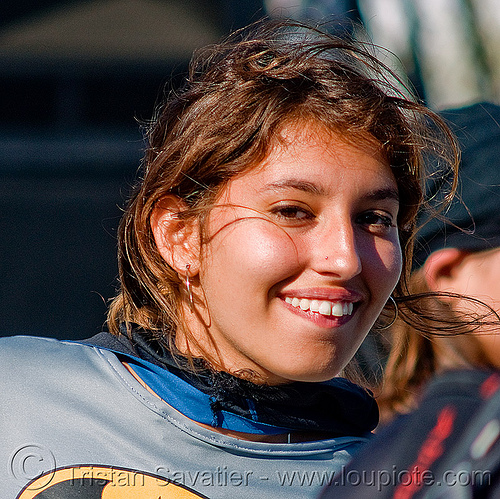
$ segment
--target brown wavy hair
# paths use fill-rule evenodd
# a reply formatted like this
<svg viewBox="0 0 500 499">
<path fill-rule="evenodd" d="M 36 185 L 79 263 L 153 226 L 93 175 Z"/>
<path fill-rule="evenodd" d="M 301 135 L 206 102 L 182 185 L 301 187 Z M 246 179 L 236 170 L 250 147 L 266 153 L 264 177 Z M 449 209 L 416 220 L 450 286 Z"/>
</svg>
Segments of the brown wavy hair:
<svg viewBox="0 0 500 499">
<path fill-rule="evenodd" d="M 264 20 L 234 34 L 221 43 L 201 50 L 193 57 L 184 87 L 167 95 L 146 131 L 147 146 L 139 180 L 122 218 L 118 233 L 119 291 L 109 309 L 108 326 L 111 332 L 118 334 L 120 324 L 137 325 L 155 335 L 157 339 L 172 347 L 176 329 L 182 326 L 179 303 L 183 295 L 183 280 L 159 255 L 150 226 L 150 217 L 156 202 L 167 194 L 174 194 L 183 200 L 188 208 L 179 216 L 204 220 L 217 196 L 232 177 L 250 169 L 263 160 L 284 127 L 291 122 L 314 122 L 352 141 L 371 138 L 378 142 L 395 175 L 400 197 L 398 224 L 404 269 L 394 295 L 405 296 L 411 263 L 415 218 L 422 201 L 422 184 L 425 176 L 423 155 L 432 154 L 440 157 L 445 169 L 456 170 L 458 155 L 454 139 L 441 118 L 415 100 L 395 75 L 374 56 L 374 46 L 357 42 L 350 37 L 328 34 L 328 26 L 314 27 L 294 22 Z"/>
</svg>

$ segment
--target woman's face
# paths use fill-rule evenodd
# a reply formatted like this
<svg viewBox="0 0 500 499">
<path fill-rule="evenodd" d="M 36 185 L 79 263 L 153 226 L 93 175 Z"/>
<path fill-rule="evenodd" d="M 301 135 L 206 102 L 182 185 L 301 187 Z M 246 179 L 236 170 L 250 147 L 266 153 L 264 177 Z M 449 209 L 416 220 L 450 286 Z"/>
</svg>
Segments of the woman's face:
<svg viewBox="0 0 500 499">
<path fill-rule="evenodd" d="M 201 250 L 199 285 L 195 286 L 195 293 L 203 304 L 198 310 L 208 327 L 201 322 L 196 314 L 187 312 L 187 326 L 203 347 L 219 359 L 223 369 L 232 372 L 247 369 L 257 372 L 263 382 L 277 384 L 292 381 L 324 381 L 336 376 L 353 356 L 381 311 L 400 276 L 402 259 L 396 224 L 399 204 L 397 184 L 389 166 L 373 144 L 361 140 L 358 145 L 348 144 L 322 128 L 303 125 L 286 129 L 282 134 L 284 141 L 273 148 L 267 158 L 255 168 L 230 180 L 209 215 L 206 227 L 207 238 Z"/>
</svg>

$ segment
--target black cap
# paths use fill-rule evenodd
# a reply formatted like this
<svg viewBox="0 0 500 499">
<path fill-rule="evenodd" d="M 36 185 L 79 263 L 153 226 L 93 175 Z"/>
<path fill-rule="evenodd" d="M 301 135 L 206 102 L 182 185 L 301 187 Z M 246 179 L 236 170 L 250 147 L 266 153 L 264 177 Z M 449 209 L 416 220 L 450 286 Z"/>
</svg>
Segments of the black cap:
<svg viewBox="0 0 500 499">
<path fill-rule="evenodd" d="M 479 103 L 467 107 L 447 110 L 440 113 L 447 122 L 459 140 L 462 153 L 457 195 L 448 211 L 443 214 L 444 220 L 436 218 L 425 224 L 418 234 L 415 246 L 414 266 L 418 269 L 432 252 L 443 248 L 450 247 L 473 251 L 482 251 L 500 246 L 500 106 L 489 103 Z M 432 186 L 436 185 L 435 179 Z"/>
</svg>

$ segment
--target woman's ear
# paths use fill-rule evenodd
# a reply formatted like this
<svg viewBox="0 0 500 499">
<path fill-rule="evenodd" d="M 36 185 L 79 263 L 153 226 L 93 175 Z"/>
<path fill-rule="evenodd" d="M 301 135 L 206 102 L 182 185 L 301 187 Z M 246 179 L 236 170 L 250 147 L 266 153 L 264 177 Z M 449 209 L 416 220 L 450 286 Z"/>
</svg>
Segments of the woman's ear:
<svg viewBox="0 0 500 499">
<path fill-rule="evenodd" d="M 458 280 L 461 276 L 460 267 L 462 263 L 469 253 L 466 251 L 455 248 L 445 248 L 432 252 L 424 263 L 424 277 L 428 287 L 433 292 L 443 292 L 460 293 L 458 286 Z"/>
<path fill-rule="evenodd" d="M 196 219 L 184 219 L 178 215 L 187 209 L 186 205 L 181 199 L 174 195 L 166 195 L 158 200 L 151 214 L 150 222 L 156 245 L 163 259 L 175 270 L 184 276 L 189 269 L 189 275 L 193 276 L 197 274 L 199 270 L 200 238 L 199 224 Z"/>
</svg>

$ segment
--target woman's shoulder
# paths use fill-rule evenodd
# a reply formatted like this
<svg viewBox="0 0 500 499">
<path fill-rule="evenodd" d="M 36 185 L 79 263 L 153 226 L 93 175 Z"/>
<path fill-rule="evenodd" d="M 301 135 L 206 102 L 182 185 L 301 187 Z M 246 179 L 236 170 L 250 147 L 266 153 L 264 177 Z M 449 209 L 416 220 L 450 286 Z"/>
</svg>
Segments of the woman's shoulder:
<svg viewBox="0 0 500 499">
<path fill-rule="evenodd" d="M 51 338 L 32 336 L 9 336 L 0 338 L 0 358 L 4 367 L 10 364 L 14 365 L 21 361 L 26 361 L 31 358 L 34 360 L 39 359 L 43 356 L 47 355 L 56 354 L 56 351 L 60 351 L 66 349 L 66 342 Z"/>
<path fill-rule="evenodd" d="M 12 336 L 0 338 L 0 363 L 2 375 L 2 382 L 12 386 L 17 380 L 24 384 L 29 383 L 36 384 L 47 378 L 62 379 L 77 373 L 91 372 L 101 361 L 97 348 L 74 341 L 59 340 L 52 338 L 29 336 Z"/>
<path fill-rule="evenodd" d="M 14 336 L 10 336 L 0 337 L 0 348 L 2 352 L 7 349 L 11 351 L 15 350 L 18 348 L 29 348 L 30 346 L 46 344 L 52 343 L 55 344 L 64 343 L 64 341 L 49 337 L 36 336 L 24 335 L 16 335 Z"/>
<path fill-rule="evenodd" d="M 88 348 L 88 346 L 77 341 L 65 340 L 60 340 L 48 337 L 28 336 L 9 336 L 0 338 L 0 358 L 4 358 L 7 361 L 15 362 L 20 359 L 27 360 L 33 355 L 33 360 L 40 359 L 45 356 L 60 355 L 70 355 L 75 354 L 77 349 L 84 348 Z"/>
</svg>

